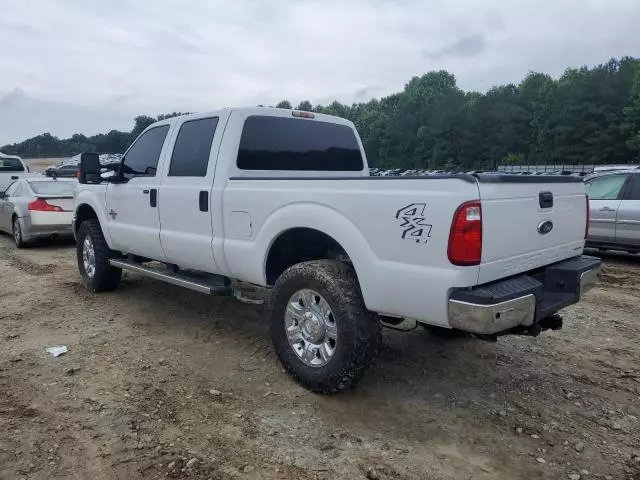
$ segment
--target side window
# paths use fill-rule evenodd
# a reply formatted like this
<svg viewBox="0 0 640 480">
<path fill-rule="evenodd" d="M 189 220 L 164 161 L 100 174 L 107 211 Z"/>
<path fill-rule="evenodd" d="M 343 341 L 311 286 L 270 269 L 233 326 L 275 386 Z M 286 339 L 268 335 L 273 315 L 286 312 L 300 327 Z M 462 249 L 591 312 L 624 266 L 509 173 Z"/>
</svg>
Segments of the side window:
<svg viewBox="0 0 640 480">
<path fill-rule="evenodd" d="M 173 176 L 202 177 L 206 176 L 213 139 L 218 122 L 218 117 L 194 120 L 185 122 L 181 127 L 175 143 L 168 175 Z"/>
<path fill-rule="evenodd" d="M 22 164 L 18 159 L 12 158 L 0 158 L 0 172 L 22 172 L 25 170 Z"/>
<path fill-rule="evenodd" d="M 632 182 L 630 192 L 628 199 L 631 200 L 640 200 L 640 174 L 634 174 L 632 177 Z"/>
<path fill-rule="evenodd" d="M 162 149 L 169 127 L 167 124 L 147 131 L 140 137 L 136 141 L 126 154 L 123 160 L 121 172 L 124 178 L 128 179 L 139 176 L 155 177 L 156 171 Z"/>
<path fill-rule="evenodd" d="M 590 199 L 597 200 L 613 200 L 617 199 L 624 184 L 627 179 L 627 175 L 608 175 L 601 177 L 595 178 L 585 183 L 585 187 Z"/>
</svg>

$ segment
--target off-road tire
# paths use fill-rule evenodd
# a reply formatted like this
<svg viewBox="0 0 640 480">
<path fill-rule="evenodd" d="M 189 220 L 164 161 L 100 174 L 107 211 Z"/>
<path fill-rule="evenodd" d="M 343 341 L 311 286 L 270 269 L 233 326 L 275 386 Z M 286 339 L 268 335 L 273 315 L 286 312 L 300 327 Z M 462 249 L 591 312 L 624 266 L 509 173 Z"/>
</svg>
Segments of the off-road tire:
<svg viewBox="0 0 640 480">
<path fill-rule="evenodd" d="M 109 259 L 116 257 L 116 253 L 110 250 L 105 240 L 98 219 L 91 219 L 85 221 L 80 225 L 77 236 L 77 244 L 76 246 L 78 267 L 83 284 L 89 291 L 96 292 L 110 291 L 116 289 L 120 282 L 122 273 L 122 269 L 114 267 L 109 264 Z M 82 254 L 84 239 L 89 235 L 93 243 L 95 259 L 95 272 L 93 277 L 88 276 L 85 270 Z"/>
<path fill-rule="evenodd" d="M 24 248 L 28 245 L 24 240 L 22 234 L 22 229 L 20 225 L 18 217 L 14 217 L 12 221 L 12 234 L 16 247 L 20 249 Z"/>
<path fill-rule="evenodd" d="M 340 261 L 320 260 L 296 264 L 285 271 L 277 281 L 273 289 L 270 305 L 271 311 L 271 333 L 276 353 L 288 373 L 301 385 L 315 393 L 330 394 L 352 387 L 362 378 L 366 371 L 375 361 L 380 351 L 381 343 L 381 327 L 378 315 L 367 310 L 365 306 L 354 269 L 348 264 Z M 285 326 L 285 312 L 290 298 L 300 289 L 312 289 L 322 296 L 330 306 L 337 324 L 338 338 L 335 354 L 326 365 L 319 367 L 308 366 L 297 356 L 287 338 Z"/>
</svg>

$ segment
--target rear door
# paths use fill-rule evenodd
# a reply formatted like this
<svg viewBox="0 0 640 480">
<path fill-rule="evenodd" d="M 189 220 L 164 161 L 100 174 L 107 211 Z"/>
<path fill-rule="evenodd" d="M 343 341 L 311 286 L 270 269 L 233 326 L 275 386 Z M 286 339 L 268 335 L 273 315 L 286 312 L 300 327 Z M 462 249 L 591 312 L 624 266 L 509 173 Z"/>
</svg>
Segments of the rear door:
<svg viewBox="0 0 640 480">
<path fill-rule="evenodd" d="M 581 254 L 583 249 L 586 223 L 586 201 L 584 185 L 580 179 L 572 177 L 479 175 L 479 185 L 483 225 L 482 260 L 479 273 L 479 283 L 484 283 L 534 269 Z"/>
<path fill-rule="evenodd" d="M 216 273 L 218 269 L 212 247 L 213 236 L 212 217 L 222 213 L 212 211 L 212 190 L 218 152 L 224 129 L 229 113 L 222 113 L 214 116 L 192 117 L 176 125 L 177 132 L 170 160 L 165 167 L 159 194 L 161 199 L 160 212 L 161 229 L 160 234 L 162 248 L 169 263 L 175 263 L 181 267 Z"/>
<path fill-rule="evenodd" d="M 634 247 L 640 249 L 640 174 L 632 174 L 625 190 L 625 193 L 618 207 L 618 212 L 616 226 L 616 243 L 628 247 Z"/>
<path fill-rule="evenodd" d="M 622 197 L 623 187 L 629 178 L 628 174 L 621 173 L 600 176 L 589 179 L 585 182 L 585 186 L 590 202 L 590 220 L 588 238 L 588 242 L 611 244 L 616 243 L 616 221 Z"/>
</svg>

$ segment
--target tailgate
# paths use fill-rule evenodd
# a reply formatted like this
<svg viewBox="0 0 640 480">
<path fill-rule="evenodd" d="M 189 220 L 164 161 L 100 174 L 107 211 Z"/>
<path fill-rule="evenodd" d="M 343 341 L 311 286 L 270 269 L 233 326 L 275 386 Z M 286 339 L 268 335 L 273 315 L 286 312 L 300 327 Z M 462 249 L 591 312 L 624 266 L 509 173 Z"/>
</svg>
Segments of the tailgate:
<svg viewBox="0 0 640 480">
<path fill-rule="evenodd" d="M 481 284 L 537 268 L 581 254 L 583 250 L 587 210 L 584 186 L 580 178 L 560 176 L 520 176 L 500 175 L 484 176 L 479 177 L 479 189 L 482 206 L 483 235 L 482 254 L 478 283 Z"/>
</svg>

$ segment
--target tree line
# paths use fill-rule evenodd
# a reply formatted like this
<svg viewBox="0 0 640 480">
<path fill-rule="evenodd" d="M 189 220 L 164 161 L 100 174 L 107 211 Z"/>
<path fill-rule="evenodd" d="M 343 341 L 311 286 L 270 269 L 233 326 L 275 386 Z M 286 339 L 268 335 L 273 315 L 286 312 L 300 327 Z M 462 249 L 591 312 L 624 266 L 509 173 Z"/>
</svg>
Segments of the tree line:
<svg viewBox="0 0 640 480">
<path fill-rule="evenodd" d="M 497 86 L 484 93 L 464 91 L 457 86 L 455 76 L 445 71 L 433 71 L 411 79 L 401 92 L 367 102 L 346 105 L 336 101 L 324 106 L 301 101 L 295 109 L 335 115 L 352 120 L 359 130 L 370 165 L 386 168 L 417 168 L 454 170 L 493 169 L 499 164 L 610 164 L 640 162 L 640 58 L 622 57 L 594 67 L 569 68 L 557 80 L 544 73 L 530 72 L 520 83 Z M 157 117 L 137 116 L 131 132 L 112 131 L 108 133 L 87 137 L 78 133 L 67 139 L 59 139 L 47 133 L 22 142 L 0 148 L 3 152 L 21 155 L 70 155 L 85 151 L 104 153 L 122 153 L 144 128 L 155 121 L 182 114 L 175 112 Z M 276 107 L 293 108 L 289 101 L 283 100 Z"/>
</svg>

